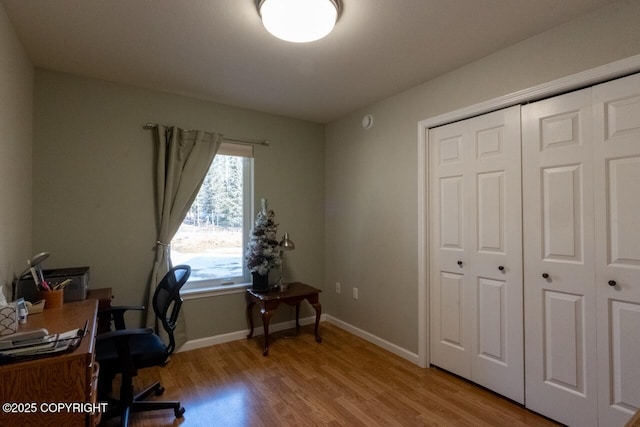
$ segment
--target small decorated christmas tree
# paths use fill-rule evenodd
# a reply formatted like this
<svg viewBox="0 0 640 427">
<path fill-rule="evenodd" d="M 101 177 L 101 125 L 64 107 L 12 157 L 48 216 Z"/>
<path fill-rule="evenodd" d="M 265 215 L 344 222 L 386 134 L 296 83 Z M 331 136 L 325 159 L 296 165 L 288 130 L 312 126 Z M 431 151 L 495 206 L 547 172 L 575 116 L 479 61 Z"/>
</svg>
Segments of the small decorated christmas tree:
<svg viewBox="0 0 640 427">
<path fill-rule="evenodd" d="M 258 213 L 256 219 L 250 238 L 245 255 L 248 269 L 253 273 L 263 276 L 268 275 L 269 270 L 280 267 L 281 262 L 280 252 L 278 246 L 279 244 L 276 237 L 278 224 L 275 221 L 275 212 L 267 207 L 268 203 L 266 199 L 261 199 L 261 209 Z"/>
</svg>

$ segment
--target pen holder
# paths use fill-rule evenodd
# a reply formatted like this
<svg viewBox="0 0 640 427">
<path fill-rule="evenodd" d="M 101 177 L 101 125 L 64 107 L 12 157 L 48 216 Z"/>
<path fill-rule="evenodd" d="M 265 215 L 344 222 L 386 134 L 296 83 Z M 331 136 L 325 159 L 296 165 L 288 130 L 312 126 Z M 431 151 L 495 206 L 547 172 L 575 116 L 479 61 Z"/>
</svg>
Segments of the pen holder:
<svg viewBox="0 0 640 427">
<path fill-rule="evenodd" d="M 42 291 L 38 291 L 38 299 L 42 299 L 45 300 L 44 310 L 49 309 L 62 308 L 64 301 L 64 289 L 58 289 L 60 290 Z"/>
</svg>

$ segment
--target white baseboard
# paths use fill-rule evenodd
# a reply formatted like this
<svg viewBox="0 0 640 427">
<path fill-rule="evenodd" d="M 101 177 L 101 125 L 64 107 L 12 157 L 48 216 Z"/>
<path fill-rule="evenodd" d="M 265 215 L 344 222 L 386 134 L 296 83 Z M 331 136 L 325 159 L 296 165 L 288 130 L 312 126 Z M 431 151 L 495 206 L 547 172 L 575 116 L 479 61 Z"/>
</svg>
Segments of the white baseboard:
<svg viewBox="0 0 640 427">
<path fill-rule="evenodd" d="M 249 329 L 242 330 L 225 334 L 202 338 L 188 341 L 175 352 L 181 352 L 210 346 L 242 339 L 246 339 L 249 332 Z M 269 328 L 270 333 L 277 332 L 290 329 L 295 328 L 295 320 L 292 320 L 284 322 L 271 324 Z M 304 326 L 315 323 L 315 316 L 299 319 L 300 324 Z M 263 335 L 263 329 L 262 325 L 259 321 L 254 328 L 254 336 L 258 336 Z M 322 314 L 320 319 L 322 322 L 326 320 L 326 315 Z"/>
<path fill-rule="evenodd" d="M 321 314 L 321 322 L 326 321 L 392 353 L 417 365 L 421 366 L 420 360 L 418 354 L 409 351 L 372 334 L 367 332 L 327 314 Z M 250 329 L 247 329 L 220 335 L 192 340 L 187 341 L 177 352 L 187 351 L 210 346 L 242 339 L 246 339 Z M 290 321 L 283 322 L 270 325 L 270 332 L 275 332 L 295 328 L 295 320 Z M 315 316 L 300 319 L 300 325 L 309 325 L 315 323 Z M 263 330 L 262 325 L 257 325 L 254 329 L 254 336 L 263 335 Z"/>
<path fill-rule="evenodd" d="M 326 320 L 330 323 L 353 334 L 396 355 L 419 366 L 425 367 L 420 362 L 419 355 L 370 333 L 356 327 L 327 314 Z"/>
</svg>

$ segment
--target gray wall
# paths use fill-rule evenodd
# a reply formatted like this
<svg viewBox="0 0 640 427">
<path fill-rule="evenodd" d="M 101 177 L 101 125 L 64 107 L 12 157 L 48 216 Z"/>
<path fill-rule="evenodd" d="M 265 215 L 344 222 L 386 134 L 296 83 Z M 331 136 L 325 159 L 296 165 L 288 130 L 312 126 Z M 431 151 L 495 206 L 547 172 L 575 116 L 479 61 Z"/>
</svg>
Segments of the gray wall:
<svg viewBox="0 0 640 427">
<path fill-rule="evenodd" d="M 118 303 L 142 303 L 155 239 L 153 216 L 151 135 L 140 126 L 149 121 L 222 132 L 230 135 L 272 139 L 272 148 L 256 150 L 256 201 L 266 196 L 277 213 L 281 231 L 289 231 L 298 246 L 289 254 L 292 277 L 323 287 L 323 311 L 410 351 L 418 352 L 417 175 L 417 122 L 437 115 L 640 53 L 640 1 L 623 0 L 356 112 L 323 127 L 303 122 L 197 100 L 41 70 L 36 71 L 33 161 L 33 248 L 28 241 L 31 234 L 31 88 L 32 70 L 4 15 L 0 12 L 0 151 L 0 278 L 5 281 L 33 251 L 49 250 L 52 254 L 47 266 L 91 265 L 93 287 L 112 286 Z M 190 340 L 245 329 L 242 294 L 188 301 L 185 305 Z M 375 116 L 374 128 L 365 132 L 360 126 L 361 117 L 369 112 Z M 360 300 L 351 299 L 352 287 L 360 288 Z M 342 282 L 342 294 L 334 293 L 335 282 Z M 293 166 L 291 172 L 280 169 L 283 163 Z"/>
<path fill-rule="evenodd" d="M 260 205 L 260 198 L 267 198 L 276 215 L 280 233 L 289 232 L 296 243 L 296 250 L 288 254 L 289 277 L 322 287 L 324 270 L 324 131 L 321 125 L 221 105 L 199 100 L 37 69 L 35 75 L 33 244 L 35 250 L 52 252 L 45 267 L 91 266 L 91 288 L 112 287 L 116 304 L 142 304 L 152 263 L 156 236 L 155 232 L 153 134 L 142 126 L 148 122 L 177 125 L 184 128 L 216 131 L 231 136 L 271 140 L 271 147 L 255 147 L 254 192 L 256 210 Z M 194 339 L 241 330 L 247 327 L 244 315 L 244 296 L 237 294 L 186 301 L 183 307 L 186 315 L 188 339 Z"/>
<path fill-rule="evenodd" d="M 10 286 L 14 276 L 20 274 L 26 266 L 26 261 L 31 255 L 31 203 L 32 181 L 31 173 L 33 97 L 33 67 L 8 20 L 4 8 L 0 4 L 0 286 L 10 300 Z"/>
<path fill-rule="evenodd" d="M 630 0 L 615 3 L 515 45 L 329 124 L 326 131 L 326 293 L 322 295 L 333 316 L 410 351 L 418 352 L 417 166 L 417 123 L 422 120 L 605 64 L 640 53 L 640 1 Z M 369 132 L 362 129 L 361 118 L 368 113 L 374 115 L 375 125 Z M 352 300 L 352 287 L 359 287 L 359 300 Z M 342 294 L 335 294 L 335 282 L 342 283 Z"/>
</svg>

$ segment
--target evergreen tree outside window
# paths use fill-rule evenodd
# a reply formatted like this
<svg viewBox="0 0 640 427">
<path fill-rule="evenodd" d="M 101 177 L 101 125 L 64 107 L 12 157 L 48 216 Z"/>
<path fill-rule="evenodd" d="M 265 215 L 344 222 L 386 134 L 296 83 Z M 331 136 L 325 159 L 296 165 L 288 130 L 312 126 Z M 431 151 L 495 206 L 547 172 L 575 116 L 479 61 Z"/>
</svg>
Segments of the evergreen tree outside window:
<svg viewBox="0 0 640 427">
<path fill-rule="evenodd" d="M 173 265 L 186 264 L 191 266 L 192 272 L 189 280 L 183 289 L 201 289 L 250 282 L 251 278 L 244 259 L 244 252 L 249 238 L 252 221 L 251 213 L 252 175 L 253 164 L 252 147 L 233 144 L 223 143 L 213 161 L 198 194 L 178 231 L 171 242 L 171 257 Z"/>
</svg>

